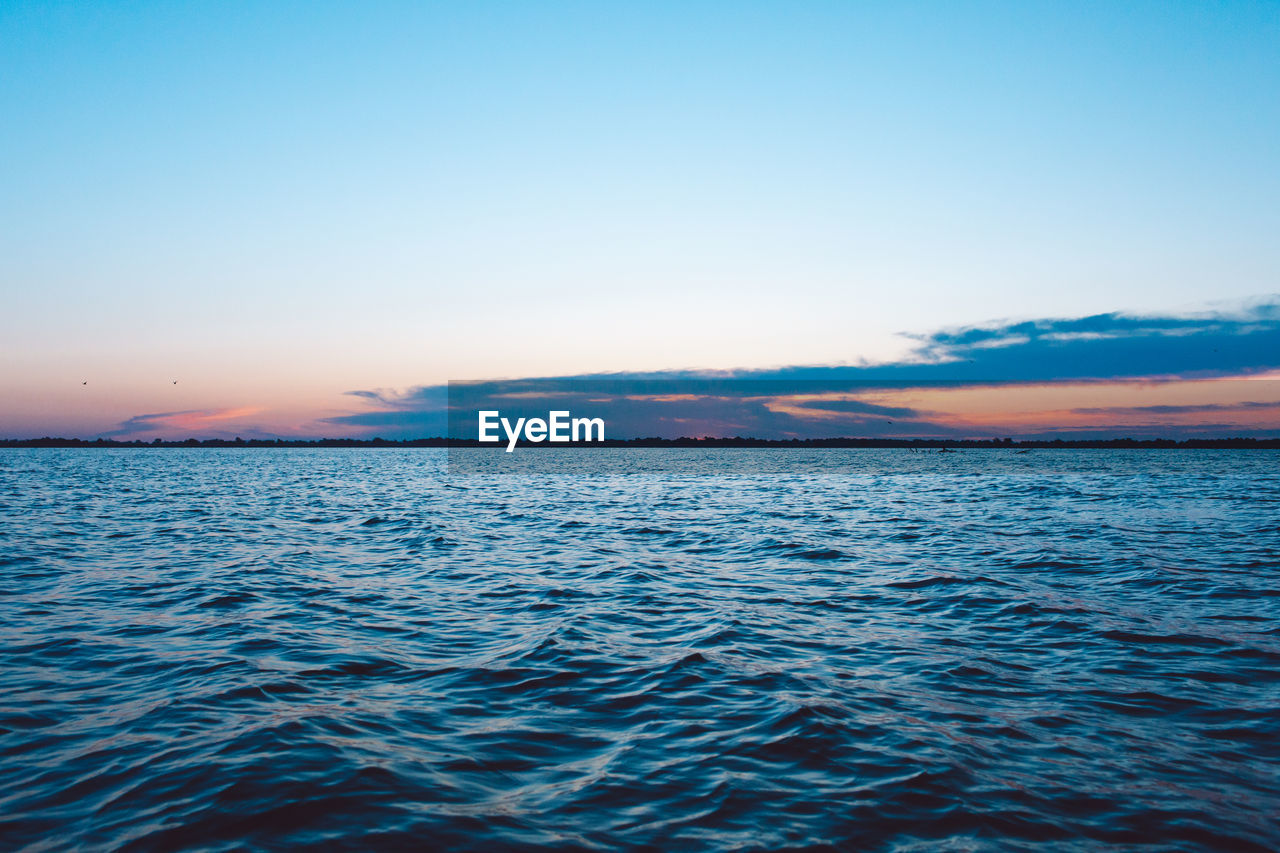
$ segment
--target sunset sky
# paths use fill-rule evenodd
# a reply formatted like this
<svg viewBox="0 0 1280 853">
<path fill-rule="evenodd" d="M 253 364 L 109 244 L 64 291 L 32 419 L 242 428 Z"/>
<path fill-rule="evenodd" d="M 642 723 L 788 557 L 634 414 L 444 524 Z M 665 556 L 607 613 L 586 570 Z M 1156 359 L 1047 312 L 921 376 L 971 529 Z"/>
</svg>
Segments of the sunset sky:
<svg viewBox="0 0 1280 853">
<path fill-rule="evenodd" d="M 13 3 L 0 6 L 0 437 L 420 435 L 433 393 L 449 380 L 714 370 L 748 377 L 799 376 L 794 367 L 845 371 L 841 377 L 1065 382 L 1075 389 L 1054 400 L 970 390 L 911 404 L 974 430 L 1104 426 L 1200 415 L 1242 431 L 1276 433 L 1275 382 L 1206 386 L 1206 378 L 1265 376 L 1280 367 L 1280 11 L 1277 3 L 212 3 Z M 1133 403 L 1093 379 L 1196 378 Z"/>
</svg>

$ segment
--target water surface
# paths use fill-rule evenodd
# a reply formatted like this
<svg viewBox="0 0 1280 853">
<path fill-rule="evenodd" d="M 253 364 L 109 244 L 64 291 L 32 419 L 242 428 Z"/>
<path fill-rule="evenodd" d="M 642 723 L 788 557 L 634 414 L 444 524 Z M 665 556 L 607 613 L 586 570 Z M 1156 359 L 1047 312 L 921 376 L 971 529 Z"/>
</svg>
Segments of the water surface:
<svg viewBox="0 0 1280 853">
<path fill-rule="evenodd" d="M 524 473 L 447 473 L 444 450 L 0 450 L 0 846 L 38 849 L 449 848 L 494 850 L 539 848 L 766 849 L 819 846 L 861 850 L 1268 850 L 1280 845 L 1280 454 L 1270 451 L 973 451 L 943 455 L 891 450 L 536 450 L 520 459 Z"/>
</svg>

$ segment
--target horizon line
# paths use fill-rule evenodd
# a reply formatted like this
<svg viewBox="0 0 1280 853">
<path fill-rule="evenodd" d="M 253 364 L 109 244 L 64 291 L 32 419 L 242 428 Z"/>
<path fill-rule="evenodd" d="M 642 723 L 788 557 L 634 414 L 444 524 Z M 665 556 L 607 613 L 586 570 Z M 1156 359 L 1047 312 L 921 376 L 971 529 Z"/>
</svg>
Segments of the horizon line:
<svg viewBox="0 0 1280 853">
<path fill-rule="evenodd" d="M 543 442 L 518 441 L 516 447 L 534 449 L 682 448 L 694 447 L 877 449 L 913 448 L 1020 449 L 1126 449 L 1178 448 L 1193 449 L 1280 449 L 1280 437 L 1257 437 L 1241 436 L 1217 438 L 1187 436 L 1154 438 L 1000 438 L 982 439 L 830 437 L 826 438 L 791 438 L 705 437 L 607 439 L 597 442 L 568 442 L 549 445 Z M 501 449 L 502 445 L 465 438 L 429 437 L 415 439 L 351 438 L 290 439 L 286 438 L 235 438 L 124 440 L 102 438 L 88 439 L 45 436 L 41 438 L 0 439 L 0 449 L 79 448 L 100 449 L 125 448 L 392 448 Z"/>
</svg>

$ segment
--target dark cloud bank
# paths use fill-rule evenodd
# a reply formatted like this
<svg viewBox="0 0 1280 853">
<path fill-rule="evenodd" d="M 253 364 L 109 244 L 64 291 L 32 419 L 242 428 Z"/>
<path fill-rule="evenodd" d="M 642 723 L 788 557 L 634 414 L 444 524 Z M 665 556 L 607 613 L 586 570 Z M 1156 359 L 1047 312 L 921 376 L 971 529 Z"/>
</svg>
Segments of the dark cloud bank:
<svg viewBox="0 0 1280 853">
<path fill-rule="evenodd" d="M 762 437 L 901 436 L 959 436 L 973 433 L 931 418 L 933 413 L 857 400 L 800 402 L 804 411 L 827 413 L 818 419 L 769 409 L 768 400 L 783 395 L 871 391 L 898 388 L 1134 380 L 1163 381 L 1258 374 L 1280 367 L 1280 301 L 1274 298 L 1233 314 L 1157 317 L 1110 313 L 1075 319 L 1035 320 L 947 330 L 912 337 L 918 342 L 910 357 L 898 363 L 827 366 L 800 366 L 718 372 L 678 371 L 525 379 L 422 387 L 400 396 L 365 390 L 350 392 L 372 403 L 371 411 L 328 419 L 340 432 L 400 438 L 449 435 L 474 437 L 476 409 L 492 407 L 511 417 L 544 416 L 550 407 L 606 417 L 611 437 L 725 435 Z M 1167 434 L 1182 431 L 1165 422 L 1168 416 L 1196 412 L 1237 412 L 1275 405 L 1263 402 L 1173 406 L 1077 407 L 1075 414 L 1130 417 L 1125 433 Z M 1222 423 L 1196 425 L 1196 434 L 1261 434 L 1255 426 L 1245 431 L 1225 417 Z M 1107 426 L 1072 426 L 1078 434 L 1095 436 Z M 1273 401 L 1275 383 L 1258 382 L 1258 391 Z M 1024 435 L 1070 435 L 1057 431 Z M 1260 432 L 1277 436 L 1280 428 Z M 1149 415 L 1150 423 L 1133 421 Z"/>
</svg>

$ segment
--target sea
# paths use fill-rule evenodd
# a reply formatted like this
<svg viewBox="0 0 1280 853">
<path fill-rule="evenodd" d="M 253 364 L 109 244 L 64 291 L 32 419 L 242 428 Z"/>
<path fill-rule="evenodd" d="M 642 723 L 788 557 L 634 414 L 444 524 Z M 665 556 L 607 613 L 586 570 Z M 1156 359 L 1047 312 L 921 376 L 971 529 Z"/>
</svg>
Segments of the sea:
<svg viewBox="0 0 1280 853">
<path fill-rule="evenodd" d="M 591 449 L 153 449 L 10 449 L 0 451 L 0 848 L 7 850 L 441 850 L 1268 851 L 1280 848 L 1280 451 L 975 449 L 945 454 L 894 449 Z"/>
</svg>

